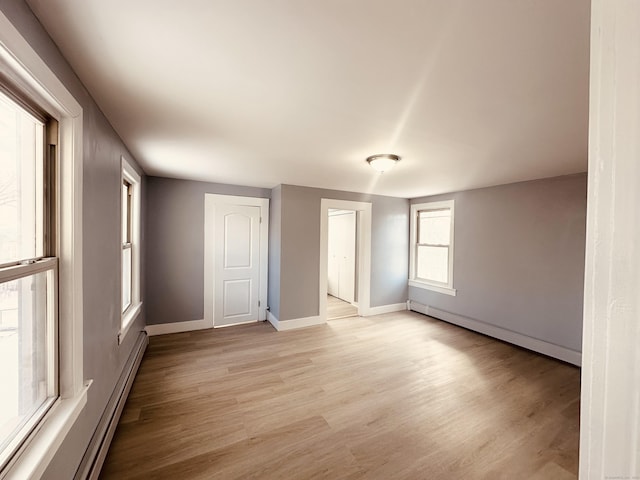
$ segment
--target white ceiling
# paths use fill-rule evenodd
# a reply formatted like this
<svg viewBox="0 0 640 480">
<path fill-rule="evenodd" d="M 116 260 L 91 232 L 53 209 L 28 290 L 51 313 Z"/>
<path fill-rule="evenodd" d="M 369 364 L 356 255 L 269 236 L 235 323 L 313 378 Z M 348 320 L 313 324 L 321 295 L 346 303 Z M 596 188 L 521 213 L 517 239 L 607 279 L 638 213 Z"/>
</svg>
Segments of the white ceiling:
<svg viewBox="0 0 640 480">
<path fill-rule="evenodd" d="M 410 197 L 580 172 L 587 170 L 588 93 L 590 1 L 584 0 L 146 0 L 26 0 L 32 8 L 147 174 L 271 188 L 281 183 Z M 393 171 L 379 175 L 364 162 L 367 155 L 393 152 L 403 158 Z"/>
</svg>

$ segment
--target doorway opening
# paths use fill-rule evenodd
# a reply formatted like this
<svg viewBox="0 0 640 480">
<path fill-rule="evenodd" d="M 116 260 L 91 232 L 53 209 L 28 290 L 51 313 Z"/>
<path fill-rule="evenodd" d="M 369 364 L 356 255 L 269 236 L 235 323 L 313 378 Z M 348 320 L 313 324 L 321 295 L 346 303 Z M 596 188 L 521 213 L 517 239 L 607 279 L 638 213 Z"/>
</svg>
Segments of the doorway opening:
<svg viewBox="0 0 640 480">
<path fill-rule="evenodd" d="M 358 315 L 357 302 L 357 212 L 353 210 L 329 209 L 328 213 L 327 280 L 327 320 L 352 317 Z"/>
<path fill-rule="evenodd" d="M 368 315 L 370 306 L 370 286 L 371 218 L 371 203 L 326 199 L 322 199 L 321 204 L 319 316 L 324 320 Z"/>
</svg>

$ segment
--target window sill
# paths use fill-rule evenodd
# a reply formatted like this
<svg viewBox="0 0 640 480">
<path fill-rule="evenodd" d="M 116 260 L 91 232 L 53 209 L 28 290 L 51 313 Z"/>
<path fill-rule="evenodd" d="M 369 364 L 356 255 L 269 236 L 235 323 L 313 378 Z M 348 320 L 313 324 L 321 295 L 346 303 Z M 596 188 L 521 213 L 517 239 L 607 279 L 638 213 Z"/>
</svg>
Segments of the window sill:
<svg viewBox="0 0 640 480">
<path fill-rule="evenodd" d="M 41 478 L 50 462 L 68 434 L 87 402 L 87 392 L 92 382 L 90 379 L 75 397 L 58 399 L 41 423 L 41 427 L 34 433 L 17 457 L 7 468 L 5 480 L 18 479 L 36 479 Z"/>
<path fill-rule="evenodd" d="M 136 304 L 129 307 L 125 313 L 122 318 L 122 326 L 120 331 L 118 335 L 118 344 L 122 344 L 126 335 L 130 329 L 130 328 L 140 313 L 142 305 L 142 301 Z"/>
<path fill-rule="evenodd" d="M 456 296 L 457 290 L 452 288 L 438 285 L 435 285 L 420 281 L 408 279 L 408 285 L 414 287 L 432 291 L 439 293 L 448 295 L 452 296 Z"/>
</svg>

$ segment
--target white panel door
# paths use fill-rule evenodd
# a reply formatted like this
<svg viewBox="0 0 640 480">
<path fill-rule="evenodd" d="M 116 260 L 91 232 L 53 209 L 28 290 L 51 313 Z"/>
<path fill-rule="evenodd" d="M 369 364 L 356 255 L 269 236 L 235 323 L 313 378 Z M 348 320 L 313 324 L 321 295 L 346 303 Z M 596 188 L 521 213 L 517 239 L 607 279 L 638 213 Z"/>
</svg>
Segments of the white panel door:
<svg viewBox="0 0 640 480">
<path fill-rule="evenodd" d="M 329 216 L 328 223 L 328 263 L 327 267 L 328 293 L 348 302 L 355 302 L 355 266 L 356 244 L 356 212 L 348 212 Z"/>
<path fill-rule="evenodd" d="M 254 321 L 258 321 L 259 309 L 260 263 L 259 255 L 260 251 L 260 207 L 225 204 L 220 204 L 216 206 L 215 223 L 215 277 L 214 326 L 221 326 Z"/>
<path fill-rule="evenodd" d="M 328 227 L 328 254 L 327 277 L 327 288 L 328 294 L 337 297 L 339 296 L 339 268 L 340 264 L 339 251 L 339 229 L 335 222 L 336 216 L 329 216 Z"/>
<path fill-rule="evenodd" d="M 339 298 L 349 302 L 354 302 L 355 298 L 355 255 L 356 251 L 355 247 L 356 237 L 356 215 L 354 211 L 348 214 L 338 216 L 340 224 L 341 238 L 341 255 L 339 269 Z"/>
</svg>

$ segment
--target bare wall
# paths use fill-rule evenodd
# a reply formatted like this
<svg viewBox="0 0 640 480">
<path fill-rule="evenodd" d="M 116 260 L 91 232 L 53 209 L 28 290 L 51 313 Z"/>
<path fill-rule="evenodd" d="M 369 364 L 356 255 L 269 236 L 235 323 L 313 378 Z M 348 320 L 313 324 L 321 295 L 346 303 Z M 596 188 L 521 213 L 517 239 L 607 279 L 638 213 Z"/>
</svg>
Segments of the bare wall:
<svg viewBox="0 0 640 480">
<path fill-rule="evenodd" d="M 407 297 L 408 253 L 408 229 L 409 203 L 407 199 L 288 185 L 281 185 L 280 279 L 279 302 L 276 316 L 280 321 L 315 316 L 319 315 L 319 267 L 321 199 L 324 198 L 372 203 L 371 274 L 371 307 L 405 302 Z"/>
<path fill-rule="evenodd" d="M 414 287 L 409 288 L 410 300 L 576 351 L 581 351 L 587 191 L 587 174 L 574 175 L 415 199 L 411 203 L 455 199 L 454 287 L 458 295 L 454 297 Z"/>
<path fill-rule="evenodd" d="M 206 193 L 252 197 L 269 198 L 272 190 L 249 187 L 154 177 L 147 177 L 146 200 L 146 230 L 149 241 L 146 250 L 146 272 L 147 280 L 145 294 L 148 324 L 159 324 L 204 319 L 204 202 Z"/>
<path fill-rule="evenodd" d="M 120 159 L 122 154 L 134 163 L 134 159 L 29 8 L 22 0 L 0 0 L 0 9 L 83 107 L 83 130 L 83 267 L 84 335 L 84 378 L 94 381 L 88 393 L 88 402 L 46 471 L 44 478 L 65 479 L 73 477 L 135 342 L 136 336 L 144 327 L 145 307 L 122 344 L 118 346 L 117 337 L 120 325 L 120 297 L 121 293 L 120 262 Z M 144 251 L 147 238 L 143 227 L 141 243 Z M 143 196 L 146 187 L 144 176 L 141 187 Z M 146 279 L 142 271 L 142 289 Z"/>
<path fill-rule="evenodd" d="M 269 219 L 270 223 L 269 228 L 269 263 L 268 267 L 269 271 L 268 286 L 268 305 L 271 313 L 277 318 L 279 318 L 280 312 L 280 278 L 281 272 L 280 268 L 281 258 L 281 216 L 282 194 L 282 186 L 277 186 L 271 191 L 270 210 Z"/>
</svg>

